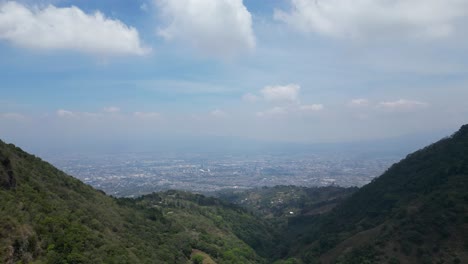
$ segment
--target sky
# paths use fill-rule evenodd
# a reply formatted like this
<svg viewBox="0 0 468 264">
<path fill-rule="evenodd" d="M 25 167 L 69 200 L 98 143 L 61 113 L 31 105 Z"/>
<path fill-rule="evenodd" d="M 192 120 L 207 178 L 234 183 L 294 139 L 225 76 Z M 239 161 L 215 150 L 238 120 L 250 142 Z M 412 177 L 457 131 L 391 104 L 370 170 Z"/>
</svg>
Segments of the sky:
<svg viewBox="0 0 468 264">
<path fill-rule="evenodd" d="M 421 134 L 430 131 L 454 131 L 468 121 L 468 31 L 468 0 L 243 0 L 108 0 L 96 1 L 42 0 L 8 1 L 0 0 L 0 139 L 23 146 L 44 148 L 63 145 L 71 146 L 163 141 L 175 143 L 215 139 L 292 143 L 352 142 Z"/>
</svg>

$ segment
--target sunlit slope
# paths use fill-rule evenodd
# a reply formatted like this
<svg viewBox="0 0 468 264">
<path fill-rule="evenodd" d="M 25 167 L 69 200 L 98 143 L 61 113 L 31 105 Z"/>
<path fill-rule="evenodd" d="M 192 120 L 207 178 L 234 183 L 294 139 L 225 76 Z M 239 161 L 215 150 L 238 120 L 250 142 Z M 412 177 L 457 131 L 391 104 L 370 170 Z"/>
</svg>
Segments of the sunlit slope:
<svg viewBox="0 0 468 264">
<path fill-rule="evenodd" d="M 117 200 L 67 175 L 40 159 L 24 152 L 15 146 L 0 142 L 0 262 L 5 263 L 31 262 L 40 263 L 187 263 L 191 257 L 193 249 L 203 251 L 218 263 L 266 263 L 267 261 L 256 253 L 252 247 L 263 253 L 273 240 L 265 224 L 241 208 L 224 204 L 215 199 L 181 193 L 167 193 L 150 195 L 137 200 L 123 199 Z M 259 232 L 267 237 L 261 241 L 257 239 Z"/>
</svg>

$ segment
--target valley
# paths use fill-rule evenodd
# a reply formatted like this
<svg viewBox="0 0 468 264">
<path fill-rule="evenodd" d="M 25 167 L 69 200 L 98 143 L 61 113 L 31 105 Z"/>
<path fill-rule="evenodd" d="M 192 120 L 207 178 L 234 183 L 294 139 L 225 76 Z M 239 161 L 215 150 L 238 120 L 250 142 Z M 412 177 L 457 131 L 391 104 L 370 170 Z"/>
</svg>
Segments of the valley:
<svg viewBox="0 0 468 264">
<path fill-rule="evenodd" d="M 0 199 L 0 257 L 6 263 L 186 263 L 204 261 L 218 263 L 463 263 L 468 260 L 468 177 L 468 126 L 463 126 L 458 132 L 410 155 L 361 188 L 276 186 L 244 190 L 233 189 L 215 193 L 213 197 L 182 191 L 170 190 L 132 198 L 115 198 L 98 191 L 11 144 L 0 143 Z"/>
</svg>

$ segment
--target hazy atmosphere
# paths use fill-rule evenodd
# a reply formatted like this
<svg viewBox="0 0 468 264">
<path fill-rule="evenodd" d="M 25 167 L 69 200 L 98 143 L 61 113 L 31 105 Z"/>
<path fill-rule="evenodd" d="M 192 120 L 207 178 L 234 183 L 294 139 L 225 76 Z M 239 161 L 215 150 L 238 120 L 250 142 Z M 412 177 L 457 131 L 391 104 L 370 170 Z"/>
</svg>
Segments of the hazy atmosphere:
<svg viewBox="0 0 468 264">
<path fill-rule="evenodd" d="M 238 140 L 252 142 L 288 142 L 303 143 L 348 142 L 425 134 L 429 131 L 453 131 L 466 121 L 468 110 L 467 37 L 468 1 L 453 0 L 407 1 L 351 1 L 339 0 L 317 1 L 295 0 L 256 1 L 252 0 L 154 1 L 0 1 L 0 136 L 4 139 L 38 151 L 44 148 L 93 146 L 131 143 L 144 145 L 150 142 L 208 142 L 212 139 Z"/>
<path fill-rule="evenodd" d="M 0 0 L 0 263 L 109 264 L 320 264 L 457 264 L 468 263 L 468 0 L 15 0 Z"/>
</svg>

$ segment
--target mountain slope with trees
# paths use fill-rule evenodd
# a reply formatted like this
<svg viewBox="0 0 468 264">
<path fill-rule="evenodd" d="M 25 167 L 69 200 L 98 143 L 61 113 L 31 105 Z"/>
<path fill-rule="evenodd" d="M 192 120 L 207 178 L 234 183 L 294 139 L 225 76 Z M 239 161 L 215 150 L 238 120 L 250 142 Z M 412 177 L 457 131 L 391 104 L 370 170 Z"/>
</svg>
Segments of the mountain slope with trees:
<svg viewBox="0 0 468 264">
<path fill-rule="evenodd" d="M 356 192 L 328 214 L 317 217 L 297 217 L 289 221 L 290 240 L 299 241 L 291 250 L 292 255 L 300 256 L 305 263 L 458 263 L 468 263 L 468 125 L 465 125 L 457 132 L 451 136 L 409 155 L 401 161 L 395 164 L 382 175 Z"/>
<path fill-rule="evenodd" d="M 224 203 L 216 199 L 182 192 L 169 192 L 150 195 L 136 199 L 117 199 L 107 196 L 103 193 L 58 170 L 51 165 L 32 155 L 26 153 L 13 145 L 0 142 L 0 263 L 188 263 L 194 250 L 207 253 L 218 263 L 267 263 L 266 250 L 272 248 L 275 242 L 274 232 L 263 221 L 240 207 Z"/>
<path fill-rule="evenodd" d="M 407 156 L 369 184 L 357 190 L 332 187 L 322 189 L 285 186 L 247 191 L 246 193 L 224 193 L 224 200 L 180 191 L 169 191 L 147 195 L 135 199 L 111 197 L 58 170 L 46 162 L 10 144 L 0 143 L 0 262 L 5 263 L 201 263 L 320 263 L 468 263 L 468 124 L 453 135 Z M 230 203 L 244 201 L 245 208 Z M 296 209 L 298 214 L 287 214 Z"/>
</svg>

